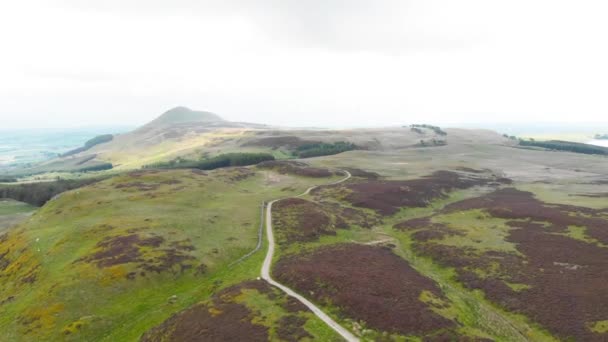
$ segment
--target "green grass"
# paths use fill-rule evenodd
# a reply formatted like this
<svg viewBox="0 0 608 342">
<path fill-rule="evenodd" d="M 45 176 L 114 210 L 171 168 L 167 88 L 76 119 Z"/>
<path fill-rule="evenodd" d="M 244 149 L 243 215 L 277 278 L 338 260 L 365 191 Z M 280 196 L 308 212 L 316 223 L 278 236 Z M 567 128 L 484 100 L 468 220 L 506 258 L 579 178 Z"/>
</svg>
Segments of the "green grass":
<svg viewBox="0 0 608 342">
<path fill-rule="evenodd" d="M 260 171 L 239 181 L 239 171 L 230 169 L 209 172 L 207 177 L 196 175 L 188 170 L 173 170 L 139 176 L 121 175 L 94 185 L 65 193 L 42 208 L 25 223 L 10 233 L 7 242 L 0 244 L 0 254 L 6 251 L 11 264 L 0 275 L 0 301 L 12 295 L 15 299 L 4 304 L 0 316 L 0 340 L 24 341 L 31 340 L 56 340 L 60 337 L 68 340 L 136 341 L 142 333 L 166 319 L 172 314 L 209 297 L 219 289 L 258 276 L 265 250 L 228 269 L 229 264 L 256 246 L 259 223 L 259 206 L 262 201 L 298 194 L 311 185 L 323 183 L 328 179 L 310 179 L 289 176 L 271 177 L 269 171 Z M 196 275 L 193 270 L 180 271 L 179 266 L 160 273 L 148 272 L 145 278 L 138 276 L 133 280 L 126 280 L 126 273 L 136 271 L 137 261 L 103 268 L 78 260 L 100 250 L 96 245 L 105 238 L 137 234 L 142 237 L 160 236 L 165 240 L 159 248 L 140 247 L 138 251 L 147 257 L 162 257 L 171 244 L 186 240 L 194 249 L 186 253 L 195 258 L 195 264 L 203 263 L 208 267 L 205 275 Z M 36 274 L 36 283 L 30 285 L 22 281 L 30 273 Z M 138 184 L 159 186 L 149 191 L 138 190 Z M 168 298 L 175 294 L 179 300 L 169 304 Z M 42 328 L 27 330 L 38 323 Z M 67 336 L 64 331 L 74 331 Z M 179 183 L 169 184 L 177 179 Z"/>
<path fill-rule="evenodd" d="M 6 229 L 15 225 L 27 219 L 31 213 L 35 211 L 37 208 L 26 203 L 16 201 L 8 199 L 0 199 L 0 234 Z"/>
<path fill-rule="evenodd" d="M 396 245 L 395 252 L 406 260 L 420 273 L 436 281 L 446 298 L 443 308 L 433 308 L 437 313 L 449 319 L 456 320 L 463 325 L 457 330 L 464 336 L 489 338 L 499 341 L 555 341 L 553 337 L 541 328 L 530 322 L 526 317 L 508 312 L 489 302 L 480 291 L 472 291 L 463 287 L 455 278 L 455 270 L 440 266 L 431 259 L 417 255 L 414 251 L 411 232 L 393 230 L 393 225 L 404 220 L 432 215 L 448 204 L 487 193 L 491 189 L 483 188 L 477 188 L 452 192 L 446 198 L 435 201 L 425 208 L 405 208 L 392 217 L 385 218 L 383 222 L 370 229 L 352 226 L 348 229 L 338 229 L 335 235 L 322 236 L 318 241 L 293 244 L 277 252 L 276 259 L 287 254 L 299 253 L 330 245 L 342 243 L 368 243 L 376 241 L 385 241 Z M 505 220 L 493 218 L 478 210 L 438 215 L 433 220 L 464 232 L 465 236 L 451 236 L 435 242 L 456 246 L 472 247 L 481 252 L 493 250 L 517 254 L 514 244 L 504 241 L 510 227 L 504 224 Z M 382 338 L 384 333 L 365 328 L 361 329 L 338 309 L 330 304 L 324 304 L 323 309 L 352 331 L 364 331 L 362 340 Z M 390 336 L 394 340 L 420 340 L 415 336 Z M 426 295 L 420 300 L 430 303 L 441 299 Z M 524 284 L 507 284 L 518 290 L 523 290 Z M 322 196 L 317 195 L 317 200 L 330 198 L 325 190 Z"/>
<path fill-rule="evenodd" d="M 7 199 L 0 199 L 0 216 L 18 214 L 31 212 L 37 209 L 37 208 L 26 203 L 16 201 Z"/>
<path fill-rule="evenodd" d="M 259 293 L 257 290 L 245 289 L 236 301 L 244 304 L 251 310 L 256 313 L 253 323 L 261 324 L 270 328 L 270 334 L 269 339 L 273 341 L 278 340 L 277 332 L 278 320 L 290 314 L 280 305 L 286 302 L 286 296 L 276 289 L 272 290 L 276 292 L 273 299 L 264 294 Z M 305 318 L 306 322 L 304 328 L 312 337 L 312 339 L 306 339 L 312 341 L 341 341 L 339 335 L 316 316 L 310 312 L 299 312 L 295 315 Z"/>
<path fill-rule="evenodd" d="M 525 290 L 530 288 L 530 286 L 526 284 L 513 283 L 509 282 L 505 282 L 505 284 L 513 290 L 517 292 Z"/>
<path fill-rule="evenodd" d="M 436 281 L 449 301 L 449 307 L 440 311 L 444 316 L 457 318 L 463 325 L 459 332 L 471 336 L 489 337 L 501 341 L 524 341 L 528 340 L 539 341 L 555 341 L 548 333 L 528 322 L 525 317 L 507 312 L 495 306 L 487 301 L 481 292 L 468 290 L 454 280 L 455 276 L 454 270 L 437 265 L 432 259 L 416 255 L 412 250 L 412 241 L 408 234 L 401 232 L 392 232 L 398 238 L 399 244 L 397 252 L 405 259 L 420 273 Z"/>
<path fill-rule="evenodd" d="M 600 333 L 607 333 L 608 331 L 608 320 L 604 320 L 602 321 L 597 321 L 590 325 L 590 329 L 595 332 Z"/>
<path fill-rule="evenodd" d="M 591 237 L 587 235 L 587 228 L 579 226 L 569 226 L 566 234 L 563 234 L 573 239 L 596 245 L 600 247 L 608 248 L 608 245 L 604 244 L 598 240 Z"/>
<path fill-rule="evenodd" d="M 583 184 L 579 181 L 569 182 L 571 181 L 556 181 L 549 184 L 539 184 L 529 183 L 517 184 L 517 189 L 524 191 L 533 192 L 536 198 L 545 203 L 553 203 L 580 206 L 598 209 L 608 208 L 608 201 L 604 198 L 597 198 L 579 195 L 584 194 L 591 194 L 601 192 L 608 192 L 608 186 L 595 184 Z"/>
<path fill-rule="evenodd" d="M 492 217 L 481 210 L 469 210 L 440 215 L 433 217 L 432 221 L 444 224 L 464 234 L 460 235 L 448 236 L 437 242 L 446 245 L 460 247 L 470 247 L 480 252 L 495 251 L 519 254 L 514 244 L 505 240 L 512 228 L 506 225 L 507 220 Z"/>
<path fill-rule="evenodd" d="M 427 208 L 403 210 L 397 215 L 386 221 L 384 227 L 385 233 L 394 237 L 398 242 L 395 251 L 405 259 L 420 273 L 436 281 L 449 301 L 448 306 L 437 312 L 448 318 L 456 319 L 464 325 L 459 329 L 463 335 L 484 337 L 488 337 L 500 341 L 523 341 L 527 340 L 542 341 L 551 341 L 555 340 L 549 333 L 529 321 L 526 317 L 508 312 L 489 302 L 480 291 L 472 291 L 463 287 L 460 283 L 455 280 L 455 270 L 438 265 L 430 258 L 420 256 L 415 253 L 413 247 L 412 232 L 395 231 L 392 227 L 395 223 L 412 218 L 428 216 L 443 208 L 447 204 L 486 193 L 489 189 L 477 188 L 450 193 L 448 197 L 434 202 Z M 437 215 L 431 220 L 447 225 L 464 233 L 464 236 L 449 236 L 434 242 L 461 247 L 470 247 L 481 252 L 493 250 L 511 253 L 518 253 L 514 244 L 505 241 L 509 227 L 504 224 L 505 220 L 493 218 L 478 210 L 468 211 Z M 518 284 L 510 284 L 519 289 L 524 289 Z"/>
<path fill-rule="evenodd" d="M 255 247 L 260 201 L 296 195 L 313 183 L 324 184 L 328 179 L 306 179 L 264 172 L 243 180 L 231 181 L 227 170 L 217 171 L 199 179 L 188 179 L 188 171 L 181 170 L 146 176 L 143 183 L 158 183 L 176 178 L 183 182 L 175 185 L 164 184 L 151 192 L 157 197 L 149 197 L 147 192 L 115 189 L 115 185 L 143 180 L 123 174 L 94 186 L 66 193 L 39 210 L 30 220 L 11 232 L 7 243 L 0 243 L 0 254 L 9 250 L 10 265 L 0 276 L 0 301 L 14 295 L 15 299 L 2 304 L 0 312 L 0 340 L 20 341 L 39 340 L 56 340 L 135 341 L 145 331 L 162 322 L 172 314 L 206 299 L 221 289 L 258 276 L 265 248 L 242 262 L 229 268 L 229 264 Z M 491 169 L 528 180 L 550 180 L 543 183 L 515 183 L 516 188 L 532 191 L 544 202 L 582 205 L 595 208 L 607 208 L 605 199 L 577 196 L 584 193 L 607 192 L 601 186 L 580 184 L 580 177 L 605 174 L 605 158 L 583 155 L 561 154 L 559 161 L 552 152 L 522 150 L 491 143 L 478 143 L 466 133 L 465 141 L 450 132 L 448 147 L 428 149 L 411 149 L 406 147 L 416 142 L 399 130 L 399 140 L 390 141 L 382 136 L 382 151 L 352 151 L 329 157 L 314 158 L 306 161 L 316 166 L 336 168 L 351 167 L 378 172 L 388 179 L 410 179 L 459 166 Z M 550 335 L 523 316 L 507 312 L 488 301 L 480 291 L 471 291 L 454 280 L 455 272 L 415 253 L 409 233 L 391 229 L 394 224 L 407 219 L 432 215 L 449 203 L 486 193 L 492 189 L 476 188 L 455 192 L 425 208 L 406 208 L 372 229 L 353 227 L 348 230 L 338 230 L 336 236 L 325 236 L 314 242 L 290 246 L 285 252 L 294 253 L 323 246 L 346 242 L 366 243 L 391 237 L 397 246 L 394 250 L 419 272 L 437 282 L 445 296 L 446 307 L 437 310 L 439 314 L 460 321 L 462 335 L 488 337 L 501 341 L 521 340 L 552 341 Z M 144 228 L 138 234 L 155 234 L 167 239 L 161 248 L 167 247 L 170 242 L 189 239 L 195 250 L 188 252 L 209 267 L 205 276 L 197 276 L 191 272 L 152 274 L 144 279 L 126 280 L 123 275 L 135 266 L 130 264 L 104 269 L 74 261 L 95 251 L 97 243 L 108 236 L 125 235 L 133 228 Z M 218 131 L 177 140 L 169 140 L 153 146 L 131 146 L 128 141 L 99 158 L 119 163 L 118 170 L 103 173 L 113 174 L 154 162 L 170 160 L 178 156 L 196 156 L 235 152 L 271 152 L 277 158 L 291 158 L 289 153 L 253 147 L 242 148 L 237 140 L 255 137 L 252 133 Z M 443 243 L 476 248 L 480 251 L 495 250 L 513 252 L 513 245 L 504 241 L 506 230 L 502 222 L 487 218 L 478 219 L 476 212 L 438 216 L 436 220 L 464 231 L 463 237 L 445 239 Z M 253 293 L 247 293 L 248 304 L 264 313 L 268 324 L 282 314 L 281 308 Z M 335 340 L 334 331 L 311 316 L 304 327 L 318 340 Z M 347 327 L 354 328 L 358 324 L 340 314 L 338 308 L 326 304 L 325 309 Z M 56 173 L 29 177 L 25 181 L 35 181 L 39 178 L 86 177 L 86 174 Z M 571 227 L 568 233 L 571 238 L 592 242 L 581 227 Z M 37 317 L 41 327 L 28 333 L 23 320 Z M 38 272 L 34 286 L 20 282 L 31 272 Z M 590 324 L 590 329 L 605 331 L 606 321 Z M 506 283 L 514 290 L 525 290 L 525 284 Z M 160 251 L 146 247 L 145 252 L 156 257 Z M 369 133 L 361 141 L 372 141 L 376 133 Z M 105 224 L 114 226 L 111 231 L 99 230 Z M 425 295 L 421 300 L 430 302 L 437 299 Z M 178 296 L 175 304 L 167 301 L 172 295 Z M 382 333 L 371 331 L 368 336 L 380 337 Z M 405 340 L 404 336 L 390 336 L 395 340 Z M 285 254 L 277 249 L 277 259 Z M 63 335 L 64 330 L 72 331 L 71 335 Z"/>
</svg>

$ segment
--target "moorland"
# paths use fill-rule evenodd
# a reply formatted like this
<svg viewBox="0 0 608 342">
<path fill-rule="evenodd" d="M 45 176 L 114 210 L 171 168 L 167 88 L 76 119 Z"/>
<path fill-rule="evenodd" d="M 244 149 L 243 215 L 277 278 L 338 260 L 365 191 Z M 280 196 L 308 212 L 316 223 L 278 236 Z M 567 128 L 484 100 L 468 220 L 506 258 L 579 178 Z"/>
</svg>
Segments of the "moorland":
<svg viewBox="0 0 608 342">
<path fill-rule="evenodd" d="M 274 252 L 270 271 L 273 279 L 301 295 L 359 341 L 603 341 L 608 339 L 608 198 L 608 158 L 603 151 L 582 144 L 521 141 L 491 130 L 436 127 L 418 122 L 397 127 L 354 129 L 298 129 L 228 121 L 215 114 L 178 107 L 134 131 L 89 140 L 83 147 L 42 162 L 2 171 L 0 211 L 0 341 L 166 341 L 209 340 L 338 341 L 344 338 L 308 306 L 260 278 L 269 243 L 265 229 L 271 216 Z M 277 200 L 269 211 L 264 210 L 269 202 Z"/>
</svg>

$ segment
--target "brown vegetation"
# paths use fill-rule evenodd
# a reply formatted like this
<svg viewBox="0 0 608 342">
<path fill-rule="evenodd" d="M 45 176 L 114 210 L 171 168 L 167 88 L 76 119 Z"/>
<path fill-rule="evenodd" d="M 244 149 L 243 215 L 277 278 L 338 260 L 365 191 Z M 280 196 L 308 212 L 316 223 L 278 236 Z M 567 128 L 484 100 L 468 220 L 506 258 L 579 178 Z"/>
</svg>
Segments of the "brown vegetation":
<svg viewBox="0 0 608 342">
<path fill-rule="evenodd" d="M 394 214 L 402 207 L 426 207 L 432 200 L 445 197 L 447 192 L 457 189 L 463 189 L 486 184 L 497 181 L 496 179 L 476 176 L 465 176 L 456 172 L 444 171 L 437 171 L 429 176 L 418 179 L 401 181 L 371 181 L 355 183 L 349 183 L 341 186 L 345 187 L 350 191 L 344 198 L 355 206 L 372 209 L 383 215 L 390 215 Z"/>
<path fill-rule="evenodd" d="M 254 290 L 271 300 L 282 304 L 289 312 L 270 324 L 275 328 L 275 335 L 283 341 L 298 341 L 304 338 L 314 338 L 304 328 L 307 318 L 299 313 L 309 310 L 298 301 L 287 296 L 264 281 L 257 280 L 255 281 L 247 281 L 227 288 L 215 294 L 208 302 L 197 304 L 181 312 L 175 314 L 158 326 L 148 331 L 141 337 L 141 341 L 151 342 L 157 341 L 268 341 L 271 337 L 269 327 L 256 323 L 267 319 L 257 310 L 250 309 L 247 303 L 242 302 L 242 295 Z"/>
<path fill-rule="evenodd" d="M 158 236 L 153 236 L 144 238 L 137 234 L 132 234 L 106 237 L 96 245 L 97 251 L 87 256 L 80 258 L 75 262 L 85 262 L 94 263 L 97 267 L 102 268 L 110 267 L 121 264 L 135 263 L 140 271 L 140 275 L 144 275 L 145 271 L 159 273 L 169 271 L 176 272 L 176 266 L 181 272 L 194 267 L 195 258 L 186 252 L 194 250 L 194 246 L 187 243 L 187 241 L 171 242 L 168 247 L 161 248 L 165 241 L 164 237 Z M 133 272 L 127 274 L 127 279 L 133 279 L 137 273 Z M 141 247 L 150 247 L 145 252 Z"/>
<path fill-rule="evenodd" d="M 506 224 L 512 228 L 505 241 L 514 243 L 519 254 L 492 251 L 480 252 L 471 248 L 447 246 L 437 241 L 427 241 L 428 234 L 438 228 L 430 225 L 412 235 L 416 241 L 415 248 L 419 253 L 431 257 L 442 265 L 457 268 L 458 279 L 470 288 L 483 290 L 488 298 L 510 310 L 522 313 L 545 326 L 560 338 L 589 341 L 606 341 L 606 333 L 593 332 L 589 327 L 591 323 L 604 320 L 608 317 L 608 300 L 608 249 L 598 246 L 595 242 L 577 240 L 567 235 L 571 226 L 585 227 L 587 235 L 605 243 L 608 237 L 608 219 L 600 216 L 596 210 L 582 207 L 544 203 L 534 198 L 532 194 L 514 189 L 503 189 L 481 197 L 461 201 L 447 206 L 443 212 L 463 211 L 480 208 L 494 217 L 510 220 Z M 420 219 L 412 223 L 412 219 L 397 226 L 423 228 L 424 220 Z"/>
<path fill-rule="evenodd" d="M 357 225 L 366 228 L 370 227 L 377 222 L 376 218 L 351 208 L 344 208 L 335 203 L 317 203 L 298 198 L 289 198 L 277 202 L 273 207 L 273 225 L 280 239 L 288 243 L 317 241 L 321 235 L 335 235 L 337 229 L 347 229 L 352 225 Z"/>
<path fill-rule="evenodd" d="M 312 241 L 316 240 L 322 235 L 335 235 L 335 227 L 332 222 L 332 217 L 323 210 L 320 205 L 303 199 L 295 198 L 290 198 L 278 202 L 274 204 L 273 217 L 274 224 L 280 237 L 290 243 L 298 241 Z"/>
<path fill-rule="evenodd" d="M 556 232 L 565 232 L 569 226 L 585 226 L 588 235 L 608 245 L 608 220 L 600 215 L 603 211 L 589 208 L 569 205 L 547 204 L 535 199 L 532 193 L 510 188 L 496 191 L 486 196 L 465 200 L 446 206 L 445 212 L 473 209 L 485 209 L 490 215 L 504 219 L 525 220 L 549 224 L 546 229 Z"/>
<path fill-rule="evenodd" d="M 137 182 L 122 183 L 115 185 L 116 190 L 117 189 L 124 189 L 124 191 L 134 190 L 139 191 L 151 191 L 156 190 L 160 187 L 160 183 L 147 183 L 136 181 Z"/>
<path fill-rule="evenodd" d="M 288 315 L 283 317 L 279 321 L 279 326 L 277 329 L 277 333 L 278 337 L 285 341 L 291 342 L 295 342 L 299 341 L 304 338 L 313 338 L 303 327 L 307 320 L 306 318 L 298 316 L 292 315 Z"/>
<path fill-rule="evenodd" d="M 428 306 L 419 299 L 422 291 L 428 291 L 438 298 L 442 298 L 441 292 L 434 281 L 419 274 L 404 260 L 386 248 L 349 244 L 340 246 L 323 248 L 311 254 L 284 258 L 277 263 L 274 272 L 278 280 L 319 301 L 336 306 L 348 317 L 364 321 L 368 327 L 378 330 L 406 334 L 427 334 L 436 330 L 453 326 L 453 322 L 437 314 Z"/>
<path fill-rule="evenodd" d="M 308 164 L 300 162 L 292 161 L 267 161 L 257 164 L 257 168 L 268 169 L 273 169 L 282 174 L 291 174 L 300 176 L 320 178 L 325 177 L 329 177 L 334 175 L 334 173 L 327 169 L 310 167 Z"/>
<path fill-rule="evenodd" d="M 234 302 L 234 297 L 241 293 L 241 289 L 252 288 L 248 285 L 255 282 L 248 282 L 226 289 L 215 295 L 210 303 L 204 304 L 197 304 L 172 316 L 160 325 L 150 330 L 143 335 L 140 340 L 147 342 L 176 341 L 232 341 L 236 342 L 247 341 L 268 341 L 268 328 L 262 325 L 253 323 L 254 314 L 245 305 Z M 256 284 L 253 288 L 260 287 Z"/>
</svg>

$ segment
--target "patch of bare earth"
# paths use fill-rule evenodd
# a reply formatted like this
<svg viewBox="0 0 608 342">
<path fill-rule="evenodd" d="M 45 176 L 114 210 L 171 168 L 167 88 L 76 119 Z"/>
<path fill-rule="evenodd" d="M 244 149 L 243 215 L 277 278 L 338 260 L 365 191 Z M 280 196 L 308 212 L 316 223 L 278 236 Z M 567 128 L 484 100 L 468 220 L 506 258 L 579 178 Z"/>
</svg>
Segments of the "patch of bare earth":
<svg viewBox="0 0 608 342">
<path fill-rule="evenodd" d="M 412 268 L 406 261 L 385 248 L 354 244 L 348 244 L 323 248 L 311 254 L 287 257 L 279 261 L 273 271 L 278 280 L 313 298 L 317 301 L 338 307 L 345 316 L 365 322 L 366 326 L 376 330 L 409 335 L 426 335 L 441 329 L 448 329 L 455 326 L 453 322 L 433 312 L 432 308 L 420 300 L 422 291 L 428 291 L 438 298 L 443 298 L 440 290 L 435 282 L 421 275 Z"/>
</svg>

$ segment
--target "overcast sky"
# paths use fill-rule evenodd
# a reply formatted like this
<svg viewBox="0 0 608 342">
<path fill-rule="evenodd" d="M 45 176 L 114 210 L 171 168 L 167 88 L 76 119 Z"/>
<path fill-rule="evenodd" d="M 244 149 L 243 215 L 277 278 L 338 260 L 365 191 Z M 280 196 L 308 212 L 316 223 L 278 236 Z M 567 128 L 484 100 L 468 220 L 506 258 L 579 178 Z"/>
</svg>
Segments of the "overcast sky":
<svg viewBox="0 0 608 342">
<path fill-rule="evenodd" d="M 58 127 L 92 125 L 134 125 L 146 122 L 175 105 L 211 111 L 231 120 L 298 126 L 383 125 L 415 122 L 608 121 L 608 1 L 515 0 L 398 0 L 271 0 L 263 1 L 241 0 L 16 0 L 0 2 L 0 127 Z"/>
</svg>

